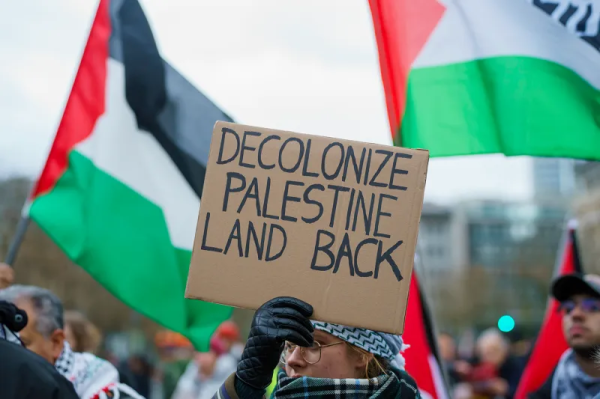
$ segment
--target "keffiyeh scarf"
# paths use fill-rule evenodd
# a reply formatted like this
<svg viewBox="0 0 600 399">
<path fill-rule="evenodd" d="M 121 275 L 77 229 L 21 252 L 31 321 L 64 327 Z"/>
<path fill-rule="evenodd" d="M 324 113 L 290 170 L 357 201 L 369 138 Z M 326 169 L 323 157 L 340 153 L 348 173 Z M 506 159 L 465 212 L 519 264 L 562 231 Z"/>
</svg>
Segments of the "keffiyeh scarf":
<svg viewBox="0 0 600 399">
<path fill-rule="evenodd" d="M 22 346 L 22 342 L 20 340 L 18 333 L 16 333 L 12 331 L 7 327 L 3 324 L 0 324 L 0 339 L 2 339 Z"/>
<path fill-rule="evenodd" d="M 391 398 L 414 398 L 417 394 L 417 388 L 398 378 L 395 373 L 389 373 L 389 375 L 382 375 L 375 378 L 367 379 L 337 379 L 315 378 L 304 377 L 298 378 L 291 378 L 286 375 L 284 371 L 280 371 L 278 375 L 278 380 L 277 385 L 271 397 L 273 399 L 300 399 L 298 398 L 325 399 L 353 398 L 357 399 L 376 398 L 384 399 Z"/>
<path fill-rule="evenodd" d="M 575 361 L 573 351 L 569 349 L 562 356 L 557 366 L 552 383 L 552 399 L 592 399 L 596 395 L 600 393 L 600 378 L 593 378 L 584 373 Z"/>
<path fill-rule="evenodd" d="M 408 346 L 404 344 L 401 336 L 378 332 L 366 329 L 346 326 L 337 324 L 313 321 L 312 323 L 314 328 L 330 334 L 368 352 L 381 357 L 390 361 L 391 366 L 404 371 L 405 360 L 401 354 Z"/>
<path fill-rule="evenodd" d="M 110 363 L 89 353 L 79 353 L 73 352 L 69 344 L 65 341 L 62 353 L 55 363 L 55 368 L 66 378 L 73 383 L 76 392 L 81 399 L 95 399 L 99 398 L 119 383 L 119 377 L 117 369 Z"/>
</svg>

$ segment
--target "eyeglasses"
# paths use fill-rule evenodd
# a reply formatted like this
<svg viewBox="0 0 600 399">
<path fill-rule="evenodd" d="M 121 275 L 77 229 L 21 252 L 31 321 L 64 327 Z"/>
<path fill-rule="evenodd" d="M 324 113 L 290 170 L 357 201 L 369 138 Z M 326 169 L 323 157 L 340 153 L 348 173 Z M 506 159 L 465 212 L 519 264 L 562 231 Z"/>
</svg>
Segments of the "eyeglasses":
<svg viewBox="0 0 600 399">
<path fill-rule="evenodd" d="M 300 347 L 297 345 L 286 342 L 281 356 L 281 361 L 284 365 L 287 364 L 287 358 L 292 355 L 296 348 L 299 347 L 301 356 L 307 363 L 312 365 L 318 363 L 321 358 L 321 349 L 345 343 L 341 341 L 326 345 L 322 345 L 316 341 L 314 341 L 312 347 Z"/>
<path fill-rule="evenodd" d="M 576 306 L 579 306 L 584 312 L 588 313 L 599 312 L 600 310 L 600 300 L 595 298 L 586 298 L 579 301 L 567 300 L 560 303 L 558 309 L 565 314 L 570 314 L 574 310 Z"/>
</svg>

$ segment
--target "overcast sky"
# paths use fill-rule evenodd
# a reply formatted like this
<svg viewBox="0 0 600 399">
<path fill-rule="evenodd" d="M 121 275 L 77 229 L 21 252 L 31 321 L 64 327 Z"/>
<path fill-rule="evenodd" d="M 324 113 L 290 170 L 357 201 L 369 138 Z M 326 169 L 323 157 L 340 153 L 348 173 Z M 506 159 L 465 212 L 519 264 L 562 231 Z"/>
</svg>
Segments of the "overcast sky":
<svg viewBox="0 0 600 399">
<path fill-rule="evenodd" d="M 141 0 L 163 56 L 199 88 L 240 123 L 381 143 L 391 142 L 370 14 L 366 0 L 289 0 L 284 2 L 276 0 Z M 0 64 L 0 177 L 15 174 L 36 176 L 43 164 L 62 112 L 98 0 L 30 0 L 6 2 L 0 14 L 0 46 L 3 55 Z M 527 158 L 508 158 L 501 156 L 480 156 L 431 160 L 425 197 L 430 201 L 445 202 L 476 197 L 522 199 L 531 196 L 531 161 Z"/>
</svg>

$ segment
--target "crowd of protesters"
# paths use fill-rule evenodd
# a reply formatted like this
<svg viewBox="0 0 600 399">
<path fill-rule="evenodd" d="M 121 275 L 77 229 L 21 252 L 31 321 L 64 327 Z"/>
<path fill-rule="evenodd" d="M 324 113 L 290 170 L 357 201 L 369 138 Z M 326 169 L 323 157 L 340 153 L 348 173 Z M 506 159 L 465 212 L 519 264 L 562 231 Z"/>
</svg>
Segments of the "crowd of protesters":
<svg viewBox="0 0 600 399">
<path fill-rule="evenodd" d="M 53 398 L 208 399 L 213 397 L 252 399 L 270 395 L 279 398 L 292 398 L 307 392 L 310 397 L 341 397 L 417 398 L 422 396 L 414 380 L 406 373 L 402 354 L 406 347 L 401 337 L 347 326 L 311 321 L 312 306 L 293 298 L 278 298 L 267 302 L 256 312 L 246 344 L 237 325 L 230 321 L 224 322 L 213 335 L 208 352 L 195 352 L 187 339 L 175 332 L 163 331 L 155 336 L 155 348 L 160 361 L 154 364 L 146 354 L 139 353 L 122 360 L 109 357 L 105 360 L 97 355 L 102 343 L 101 332 L 80 311 L 63 309 L 60 299 L 47 289 L 13 284 L 12 271 L 0 264 L 0 375 L 3 379 L 2 398 Z M 569 275 L 557 279 L 552 283 L 551 294 L 559 302 L 564 336 L 570 347 L 564 354 L 548 379 L 529 399 L 600 399 L 600 366 L 597 361 L 600 338 L 600 275 Z M 471 352 L 459 351 L 454 337 L 447 333 L 438 334 L 438 350 L 454 399 L 512 399 L 515 395 L 533 344 L 514 335 L 508 336 L 493 327 L 482 332 L 475 341 Z"/>
</svg>

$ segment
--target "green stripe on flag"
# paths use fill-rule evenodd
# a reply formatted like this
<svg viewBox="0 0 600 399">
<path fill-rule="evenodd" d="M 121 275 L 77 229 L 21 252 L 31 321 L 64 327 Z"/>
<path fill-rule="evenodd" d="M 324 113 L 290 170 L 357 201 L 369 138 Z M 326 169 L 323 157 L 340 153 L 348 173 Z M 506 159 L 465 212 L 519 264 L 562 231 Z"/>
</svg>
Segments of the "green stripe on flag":
<svg viewBox="0 0 600 399">
<path fill-rule="evenodd" d="M 231 316 L 232 308 L 195 300 L 184 299 L 185 290 L 191 251 L 175 248 L 171 242 L 162 209 L 119 181 L 95 167 L 91 161 L 76 151 L 72 151 L 69 158 L 69 167 L 51 192 L 36 199 L 30 208 L 30 216 L 68 256 L 73 262 L 85 270 L 103 286 L 129 306 L 168 328 L 186 335 L 198 350 L 207 350 L 211 335 L 219 324 Z"/>
<path fill-rule="evenodd" d="M 430 151 L 431 156 L 443 156 L 494 153 L 502 152 L 508 155 L 557 155 L 600 160 L 600 92 L 591 86 L 576 73 L 558 64 L 535 58 L 525 57 L 496 57 L 469 62 L 415 69 L 410 72 L 407 97 L 408 101 L 402 125 L 402 146 L 412 148 L 424 148 Z"/>
</svg>

